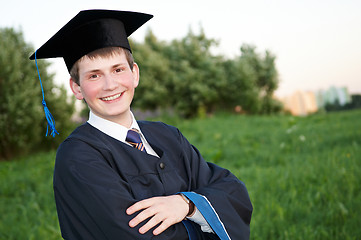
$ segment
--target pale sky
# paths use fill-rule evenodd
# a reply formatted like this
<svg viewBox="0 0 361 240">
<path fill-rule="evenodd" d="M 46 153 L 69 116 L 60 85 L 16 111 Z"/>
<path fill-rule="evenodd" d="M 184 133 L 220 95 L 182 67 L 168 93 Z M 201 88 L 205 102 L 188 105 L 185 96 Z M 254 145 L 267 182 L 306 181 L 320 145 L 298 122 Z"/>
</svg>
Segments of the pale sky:
<svg viewBox="0 0 361 240">
<path fill-rule="evenodd" d="M 98 8 L 107 9 L 137 11 L 153 14 L 154 18 L 131 36 L 138 41 L 142 41 L 146 31 L 149 27 L 159 40 L 166 40 L 179 39 L 185 36 L 191 27 L 197 34 L 200 24 L 204 29 L 207 37 L 217 39 L 220 43 L 217 52 L 232 57 L 240 54 L 240 46 L 245 43 L 255 45 L 259 52 L 270 51 L 277 56 L 276 63 L 280 78 L 280 85 L 276 93 L 280 96 L 285 96 L 297 90 L 312 91 L 327 89 L 331 86 L 347 87 L 350 93 L 361 93 L 361 0 L 355 0 L 247 0 L 225 0 L 221 1 L 203 0 L 187 0 L 177 1 L 155 0 L 123 1 L 119 0 L 72 0 L 51 1 L 47 0 L 26 0 L 20 1 L 14 0 L 1 4 L 0 10 L 0 27 L 12 27 L 23 30 L 26 41 L 37 49 L 81 10 Z M 56 74 L 56 83 L 68 84 L 68 74 L 62 59 L 54 60 L 52 69 Z"/>
</svg>

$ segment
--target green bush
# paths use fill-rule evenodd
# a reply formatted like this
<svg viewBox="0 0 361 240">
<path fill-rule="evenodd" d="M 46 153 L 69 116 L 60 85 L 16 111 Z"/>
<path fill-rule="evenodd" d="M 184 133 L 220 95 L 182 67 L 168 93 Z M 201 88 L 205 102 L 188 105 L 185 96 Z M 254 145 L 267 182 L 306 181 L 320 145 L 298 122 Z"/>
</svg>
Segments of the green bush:
<svg viewBox="0 0 361 240">
<path fill-rule="evenodd" d="M 222 55 L 217 55 L 212 52 L 218 45 L 216 40 L 207 38 L 202 29 L 198 35 L 191 31 L 182 39 L 169 42 L 159 41 L 150 30 L 145 39 L 144 43 L 131 42 L 135 59 L 140 67 L 140 84 L 137 88 L 133 107 L 147 109 L 172 109 L 179 115 L 187 118 L 197 116 L 201 113 L 213 113 L 220 110 L 233 111 L 236 106 L 241 106 L 243 112 L 254 114 L 263 113 L 267 114 L 280 111 L 280 103 L 271 97 L 278 86 L 278 76 L 275 64 L 275 57 L 267 51 L 263 54 L 258 53 L 255 46 L 245 45 L 241 46 L 241 55 L 228 60 Z"/>
<path fill-rule="evenodd" d="M 21 153 L 25 154 L 30 151 L 44 147 L 57 146 L 63 137 L 49 140 L 45 140 L 46 124 L 45 116 L 42 104 L 42 95 L 34 60 L 30 62 L 29 57 L 33 50 L 24 40 L 22 33 L 9 28 L 0 29 L 0 44 L 1 48 L 0 55 L 0 159 L 5 158 L 10 158 Z M 61 129 L 61 133 L 66 135 L 70 128 L 71 122 L 69 121 L 73 111 L 73 103 L 66 100 L 66 93 L 65 89 L 54 85 L 53 80 L 53 76 L 47 72 L 48 63 L 40 60 L 38 64 L 44 88 L 46 102 L 56 121 L 57 129 Z"/>
</svg>

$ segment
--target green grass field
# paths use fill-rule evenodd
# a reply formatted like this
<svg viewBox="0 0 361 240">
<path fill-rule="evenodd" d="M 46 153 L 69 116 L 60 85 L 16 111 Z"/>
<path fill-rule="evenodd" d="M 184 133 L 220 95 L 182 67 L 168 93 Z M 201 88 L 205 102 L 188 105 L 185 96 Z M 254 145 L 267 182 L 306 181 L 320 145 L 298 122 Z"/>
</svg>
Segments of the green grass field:
<svg viewBox="0 0 361 240">
<path fill-rule="evenodd" d="M 361 180 L 361 110 L 353 111 L 322 114 L 305 117 L 279 116 L 241 116 L 221 114 L 205 119 L 187 120 L 171 119 L 164 122 L 178 126 L 183 133 L 203 154 L 206 159 L 229 169 L 247 185 L 254 209 L 251 225 L 251 239 L 361 239 Z M 10 162 L 0 162 L 0 240 L 23 239 L 61 239 L 52 191 L 52 175 L 55 152 L 37 154 Z"/>
</svg>

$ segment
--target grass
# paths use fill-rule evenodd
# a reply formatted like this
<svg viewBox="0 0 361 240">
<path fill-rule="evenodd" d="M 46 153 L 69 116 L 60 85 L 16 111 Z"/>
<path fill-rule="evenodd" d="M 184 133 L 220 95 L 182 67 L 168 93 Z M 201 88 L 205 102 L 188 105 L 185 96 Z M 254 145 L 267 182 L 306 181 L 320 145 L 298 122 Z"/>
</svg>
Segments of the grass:
<svg viewBox="0 0 361 240">
<path fill-rule="evenodd" d="M 204 158 L 229 169 L 246 183 L 254 208 L 251 226 L 251 239 L 361 239 L 361 219 L 358 215 L 361 210 L 361 133 L 361 110 L 316 115 L 305 117 L 279 116 L 242 116 L 221 114 L 205 119 L 186 120 L 172 119 L 165 121 L 179 127 L 182 132 L 202 153 Z M 0 162 L 0 239 L 61 239 L 57 219 L 52 190 L 52 171 L 55 152 L 37 154 L 10 162 Z"/>
<path fill-rule="evenodd" d="M 16 161 L 0 163 L 0 240 L 50 239 L 61 239 L 54 200 L 52 186 L 52 175 L 55 156 L 55 151 L 48 153 L 42 153 L 22 158 Z"/>
</svg>

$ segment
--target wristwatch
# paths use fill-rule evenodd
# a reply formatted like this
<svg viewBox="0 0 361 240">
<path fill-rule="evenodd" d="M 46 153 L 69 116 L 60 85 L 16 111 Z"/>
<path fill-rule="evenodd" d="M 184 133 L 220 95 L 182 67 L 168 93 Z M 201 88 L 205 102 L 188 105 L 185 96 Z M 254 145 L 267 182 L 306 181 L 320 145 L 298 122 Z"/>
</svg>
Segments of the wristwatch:
<svg viewBox="0 0 361 240">
<path fill-rule="evenodd" d="M 180 195 L 183 199 L 188 205 L 189 207 L 189 211 L 187 215 L 185 216 L 190 217 L 188 216 L 193 215 L 194 210 L 194 206 L 193 202 L 190 201 L 184 194 L 180 193 Z"/>
</svg>

